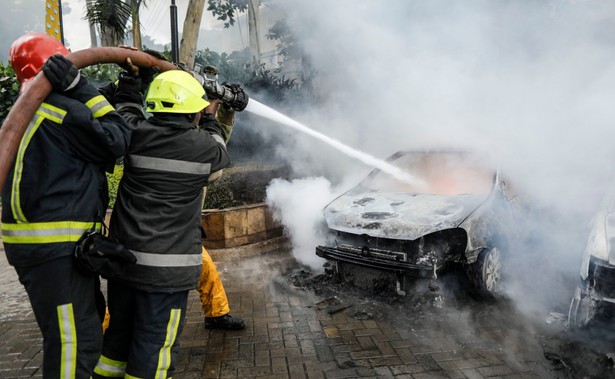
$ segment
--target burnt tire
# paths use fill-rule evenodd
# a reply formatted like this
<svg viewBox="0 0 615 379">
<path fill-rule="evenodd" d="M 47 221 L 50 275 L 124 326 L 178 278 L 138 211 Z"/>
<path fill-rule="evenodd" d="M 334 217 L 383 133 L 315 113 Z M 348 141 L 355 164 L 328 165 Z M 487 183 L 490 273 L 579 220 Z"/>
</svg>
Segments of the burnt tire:
<svg viewBox="0 0 615 379">
<path fill-rule="evenodd" d="M 570 306 L 567 326 L 569 330 L 581 329 L 587 326 L 588 324 L 595 316 L 596 304 L 588 295 L 587 292 L 578 287 L 577 287 Z"/>
<path fill-rule="evenodd" d="M 496 247 L 483 249 L 480 253 L 475 263 L 473 263 L 471 269 L 475 285 L 475 289 L 481 296 L 492 297 L 496 295 L 499 291 L 501 283 L 501 269 L 502 267 L 500 250 Z"/>
</svg>

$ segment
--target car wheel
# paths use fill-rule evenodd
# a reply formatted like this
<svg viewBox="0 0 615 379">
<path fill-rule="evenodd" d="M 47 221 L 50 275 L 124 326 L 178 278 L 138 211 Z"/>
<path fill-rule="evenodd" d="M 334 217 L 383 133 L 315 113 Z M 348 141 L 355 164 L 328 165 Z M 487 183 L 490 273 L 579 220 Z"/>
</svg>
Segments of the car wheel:
<svg viewBox="0 0 615 379">
<path fill-rule="evenodd" d="M 501 256 L 500 251 L 497 247 L 493 247 L 482 250 L 473 266 L 473 271 L 477 290 L 484 295 L 495 295 L 499 288 L 501 280 Z"/>
<path fill-rule="evenodd" d="M 575 294 L 571 302 L 568 318 L 568 328 L 572 330 L 585 327 L 594 318 L 596 306 L 595 302 L 588 296 L 587 292 L 578 287 L 575 289 Z"/>
</svg>

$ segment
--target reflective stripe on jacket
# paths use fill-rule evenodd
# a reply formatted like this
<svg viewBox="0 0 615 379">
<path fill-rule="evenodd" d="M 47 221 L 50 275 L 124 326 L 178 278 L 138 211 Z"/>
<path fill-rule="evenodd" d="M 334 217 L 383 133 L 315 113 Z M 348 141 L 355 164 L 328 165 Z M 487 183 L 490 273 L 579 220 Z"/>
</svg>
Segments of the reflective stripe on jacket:
<svg viewBox="0 0 615 379">
<path fill-rule="evenodd" d="M 101 231 L 101 223 L 85 222 L 59 221 L 54 222 L 49 222 L 19 223 L 15 224 L 9 223 L 2 223 L 3 242 L 10 244 L 39 244 L 69 242 L 77 242 L 86 231 L 94 229 Z"/>
<path fill-rule="evenodd" d="M 27 266 L 58 257 L 72 254 L 75 243 L 85 231 L 101 227 L 99 222 L 106 211 L 108 197 L 104 168 L 113 168 L 115 160 L 125 154 L 130 138 L 131 128 L 97 90 L 82 77 L 79 85 L 70 91 L 70 97 L 53 92 L 44 101 L 29 124 L 19 144 L 15 159 L 2 189 L 2 238 L 9 263 L 18 266 Z"/>
<path fill-rule="evenodd" d="M 125 158 L 124 176 L 121 181 L 110 225 L 110 234 L 130 249 L 137 257 L 137 264 L 130 267 L 120 280 L 134 287 L 148 291 L 177 291 L 196 288 L 202 267 L 201 244 L 201 213 L 203 201 L 203 187 L 207 184 L 210 173 L 226 167 L 230 162 L 222 135 L 195 128 L 184 115 L 159 115 L 146 119 L 138 106 L 125 106 L 121 104 L 117 108 L 129 122 L 135 126 L 128 155 Z"/>
</svg>

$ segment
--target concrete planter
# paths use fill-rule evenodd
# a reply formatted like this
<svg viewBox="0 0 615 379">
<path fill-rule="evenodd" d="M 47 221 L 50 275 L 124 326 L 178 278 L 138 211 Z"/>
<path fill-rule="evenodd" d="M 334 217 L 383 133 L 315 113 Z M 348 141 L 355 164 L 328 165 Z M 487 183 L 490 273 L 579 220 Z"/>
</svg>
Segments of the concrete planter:
<svg viewBox="0 0 615 379">
<path fill-rule="evenodd" d="M 207 209 L 202 212 L 202 224 L 207 234 L 204 244 L 211 256 L 216 260 L 225 260 L 233 257 L 258 254 L 268 252 L 288 245 L 288 239 L 284 232 L 283 225 L 273 218 L 271 209 L 264 203 L 259 203 L 243 206 L 220 209 Z"/>
</svg>

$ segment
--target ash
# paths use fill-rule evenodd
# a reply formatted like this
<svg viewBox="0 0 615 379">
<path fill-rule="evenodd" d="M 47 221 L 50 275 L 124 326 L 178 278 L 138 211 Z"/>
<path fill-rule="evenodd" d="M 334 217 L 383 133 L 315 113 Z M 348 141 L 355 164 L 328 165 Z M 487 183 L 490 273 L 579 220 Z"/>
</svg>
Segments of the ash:
<svg viewBox="0 0 615 379">
<path fill-rule="evenodd" d="M 585 329 L 578 331 L 569 331 L 566 327 L 566 315 L 554 312 L 544 317 L 533 317 L 520 313 L 512 300 L 503 295 L 496 298 L 485 299 L 465 289 L 465 277 L 450 272 L 437 280 L 417 280 L 412 291 L 404 295 L 399 294 L 393 281 L 376 278 L 370 288 L 362 288 L 352 285 L 331 270 L 325 270 L 325 274 L 315 274 L 303 267 L 288 274 L 287 278 L 290 284 L 297 289 L 312 292 L 323 300 L 315 304 L 318 309 L 333 314 L 341 311 L 358 320 L 383 320 L 409 333 L 424 336 L 445 334 L 462 341 L 462 349 L 468 348 L 480 342 L 489 346 L 492 350 L 522 362 L 527 355 L 543 362 L 554 378 L 602 378 L 615 377 L 615 339 L 613 331 Z"/>
</svg>

